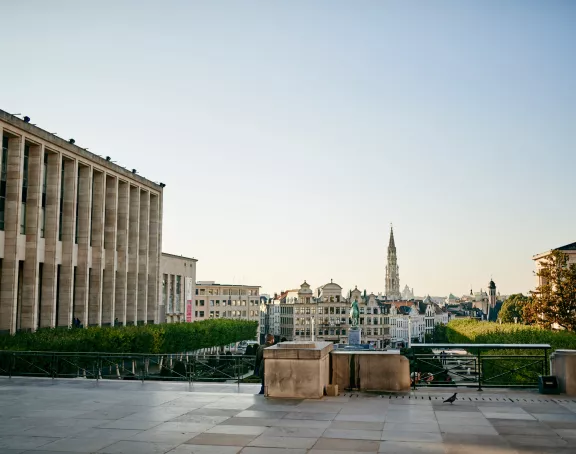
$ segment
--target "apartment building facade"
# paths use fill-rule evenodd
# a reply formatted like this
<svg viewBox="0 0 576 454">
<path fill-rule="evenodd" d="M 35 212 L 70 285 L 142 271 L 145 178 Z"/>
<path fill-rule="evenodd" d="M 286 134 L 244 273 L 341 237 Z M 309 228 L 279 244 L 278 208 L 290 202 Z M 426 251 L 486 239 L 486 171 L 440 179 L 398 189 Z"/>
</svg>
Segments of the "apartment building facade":
<svg viewBox="0 0 576 454">
<path fill-rule="evenodd" d="M 161 322 L 176 323 L 194 321 L 194 305 L 196 281 L 196 267 L 197 259 L 165 253 L 162 253 L 161 258 L 160 270 L 161 274 L 161 294 L 159 306 L 159 312 L 164 318 Z"/>
<path fill-rule="evenodd" d="M 260 325 L 260 286 L 219 284 L 214 281 L 198 281 L 196 284 L 193 316 L 195 321 L 199 320 L 225 318 L 239 319 L 256 321 Z"/>
</svg>

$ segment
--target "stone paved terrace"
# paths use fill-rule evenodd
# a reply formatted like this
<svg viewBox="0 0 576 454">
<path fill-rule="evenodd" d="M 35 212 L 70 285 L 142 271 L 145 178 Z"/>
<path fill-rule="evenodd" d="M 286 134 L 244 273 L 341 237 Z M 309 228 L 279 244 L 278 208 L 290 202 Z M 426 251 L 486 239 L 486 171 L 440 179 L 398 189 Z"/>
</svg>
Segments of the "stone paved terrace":
<svg viewBox="0 0 576 454">
<path fill-rule="evenodd" d="M 543 396 L 531 391 L 490 390 L 480 393 L 458 389 L 461 398 L 453 405 L 443 404 L 441 399 L 450 395 L 450 390 L 422 390 L 410 394 L 386 396 L 354 394 L 314 401 L 304 400 L 272 400 L 254 394 L 260 387 L 252 385 L 220 385 L 155 382 L 67 380 L 0 378 L 0 454 L 32 453 L 96 453 L 247 454 L 341 454 L 357 452 L 386 453 L 576 453 L 576 401 L 562 396 Z"/>
</svg>

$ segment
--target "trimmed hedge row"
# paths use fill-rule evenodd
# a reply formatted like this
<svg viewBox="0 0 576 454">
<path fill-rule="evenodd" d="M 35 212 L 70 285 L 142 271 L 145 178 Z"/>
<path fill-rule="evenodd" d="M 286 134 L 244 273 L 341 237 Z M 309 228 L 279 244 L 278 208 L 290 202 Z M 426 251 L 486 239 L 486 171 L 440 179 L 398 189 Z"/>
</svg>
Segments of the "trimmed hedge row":
<svg viewBox="0 0 576 454">
<path fill-rule="evenodd" d="M 462 343 L 531 344 L 551 344 L 552 350 L 561 349 L 576 349 L 576 333 L 565 331 L 553 331 L 533 326 L 517 324 L 502 324 L 491 322 L 481 322 L 477 320 L 465 319 L 467 320 L 453 320 L 446 326 L 446 334 L 449 343 Z"/>
<path fill-rule="evenodd" d="M 256 339 L 258 322 L 241 320 L 219 319 L 187 323 L 132 326 L 120 327 L 91 327 L 83 329 L 41 329 L 34 333 L 20 332 L 13 335 L 0 336 L 0 350 L 35 351 L 70 352 L 142 353 L 158 354 L 187 352 L 205 348 L 222 346 L 241 341 Z"/>
</svg>

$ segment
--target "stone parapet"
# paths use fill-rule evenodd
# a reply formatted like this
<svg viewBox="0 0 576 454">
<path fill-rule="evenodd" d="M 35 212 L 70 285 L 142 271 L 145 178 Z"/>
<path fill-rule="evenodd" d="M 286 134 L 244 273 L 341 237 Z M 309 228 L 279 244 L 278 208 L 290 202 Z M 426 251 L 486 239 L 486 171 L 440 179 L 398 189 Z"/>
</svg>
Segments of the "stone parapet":
<svg viewBox="0 0 576 454">
<path fill-rule="evenodd" d="M 369 391 L 410 391 L 410 373 L 409 360 L 397 351 L 332 351 L 331 384 L 337 385 L 340 390 L 349 389 L 355 389 Z"/>
<path fill-rule="evenodd" d="M 300 348 L 299 343 L 295 342 L 288 346 L 280 344 L 269 347 L 264 350 L 265 376 L 265 392 L 268 397 L 285 398 L 322 398 L 329 383 L 330 365 L 329 354 L 333 349 L 333 344 L 328 342 L 316 342 L 312 349 L 308 342 Z"/>
<path fill-rule="evenodd" d="M 551 375 L 556 376 L 560 388 L 560 392 L 570 396 L 576 395 L 576 350 L 557 350 L 551 354 L 550 361 L 550 365 Z"/>
</svg>

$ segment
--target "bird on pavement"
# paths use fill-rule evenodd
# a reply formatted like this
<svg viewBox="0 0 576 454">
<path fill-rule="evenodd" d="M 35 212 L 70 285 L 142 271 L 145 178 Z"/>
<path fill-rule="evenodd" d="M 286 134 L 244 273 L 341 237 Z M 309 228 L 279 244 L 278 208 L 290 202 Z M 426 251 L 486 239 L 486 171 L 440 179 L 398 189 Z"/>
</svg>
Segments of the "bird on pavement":
<svg viewBox="0 0 576 454">
<path fill-rule="evenodd" d="M 442 402 L 445 403 L 449 402 L 451 405 L 456 399 L 457 393 L 454 393 L 452 396 Z"/>
</svg>

